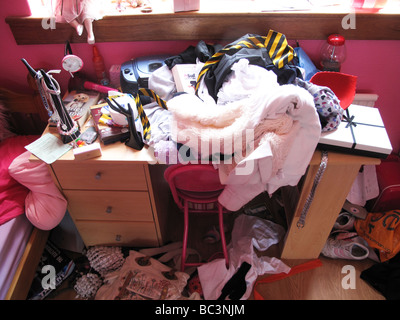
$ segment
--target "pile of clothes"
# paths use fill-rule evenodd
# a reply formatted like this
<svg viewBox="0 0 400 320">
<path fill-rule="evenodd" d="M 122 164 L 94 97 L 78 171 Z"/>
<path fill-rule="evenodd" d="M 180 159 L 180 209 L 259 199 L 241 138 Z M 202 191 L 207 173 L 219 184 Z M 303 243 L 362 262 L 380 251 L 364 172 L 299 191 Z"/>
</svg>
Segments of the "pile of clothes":
<svg viewBox="0 0 400 320">
<path fill-rule="evenodd" d="M 303 79 L 296 53 L 288 44 L 284 35 L 271 30 L 266 37 L 248 34 L 222 48 L 201 42 L 195 47 L 191 47 L 179 55 L 166 60 L 166 65 L 153 72 L 149 79 L 149 87 L 167 102 L 168 109 L 155 108 L 152 104 L 143 106 L 152 127 L 152 138 L 150 142 L 159 161 L 171 164 L 180 162 L 187 163 L 212 162 L 219 170 L 221 182 L 227 186 L 218 201 L 228 209 L 235 212 L 257 195 L 265 191 L 272 195 L 280 186 L 295 185 L 304 174 L 317 145 L 322 131 L 334 130 L 340 122 L 343 110 L 338 99 L 330 88 L 317 85 Z M 174 65 L 183 63 L 196 63 L 197 77 L 195 94 L 177 92 L 171 69 Z"/>
</svg>

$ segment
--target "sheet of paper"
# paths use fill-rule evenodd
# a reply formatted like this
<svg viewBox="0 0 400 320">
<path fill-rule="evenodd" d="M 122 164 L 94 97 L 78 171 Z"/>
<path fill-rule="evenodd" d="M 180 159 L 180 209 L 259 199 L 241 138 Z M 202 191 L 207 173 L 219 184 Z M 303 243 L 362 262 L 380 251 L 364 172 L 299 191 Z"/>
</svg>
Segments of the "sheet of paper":
<svg viewBox="0 0 400 320">
<path fill-rule="evenodd" d="M 366 202 L 371 199 L 375 198 L 379 196 L 379 187 L 376 173 L 376 169 L 375 165 L 363 165 L 363 171 L 359 172 L 357 176 L 347 197 L 347 200 L 353 204 L 361 206 L 365 206 Z"/>
<path fill-rule="evenodd" d="M 64 154 L 69 151 L 73 147 L 69 144 L 65 144 L 59 139 L 55 136 L 50 133 L 47 133 L 32 143 L 24 147 L 29 151 L 37 157 L 46 163 L 50 164 L 54 162 Z"/>
</svg>

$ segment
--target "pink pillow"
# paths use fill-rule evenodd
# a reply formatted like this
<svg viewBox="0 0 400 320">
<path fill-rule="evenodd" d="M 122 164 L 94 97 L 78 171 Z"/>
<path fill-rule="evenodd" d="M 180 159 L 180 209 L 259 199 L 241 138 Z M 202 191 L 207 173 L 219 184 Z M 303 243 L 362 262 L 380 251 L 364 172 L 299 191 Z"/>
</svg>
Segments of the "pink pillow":
<svg viewBox="0 0 400 320">
<path fill-rule="evenodd" d="M 29 162 L 29 158 L 32 154 L 27 151 L 14 159 L 9 168 L 10 175 L 20 183 L 27 187 L 30 190 L 26 197 L 25 204 L 25 212 L 28 219 L 35 227 L 44 230 L 51 230 L 59 224 L 63 218 L 67 209 L 67 202 L 55 184 L 49 172 L 48 166 L 42 161 Z"/>
</svg>

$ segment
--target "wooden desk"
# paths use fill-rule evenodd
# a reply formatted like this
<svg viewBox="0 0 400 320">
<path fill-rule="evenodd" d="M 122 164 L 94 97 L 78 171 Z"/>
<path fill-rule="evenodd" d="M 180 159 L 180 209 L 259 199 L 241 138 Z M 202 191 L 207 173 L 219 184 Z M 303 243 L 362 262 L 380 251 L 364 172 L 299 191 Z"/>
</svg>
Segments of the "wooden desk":
<svg viewBox="0 0 400 320">
<path fill-rule="evenodd" d="M 79 161 L 74 159 L 73 150 L 68 152 L 50 165 L 52 175 L 59 188 L 68 201 L 68 210 L 86 246 L 101 245 L 112 245 L 138 247 L 155 247 L 163 245 L 165 241 L 168 204 L 169 200 L 169 188 L 162 175 L 167 166 L 161 165 L 151 165 L 156 161 L 150 149 L 144 148 L 140 151 L 127 147 L 123 143 L 117 142 L 106 146 L 101 144 L 102 156 L 95 158 Z"/>
<path fill-rule="evenodd" d="M 163 176 L 166 166 L 157 164 L 152 151 L 146 148 L 137 151 L 118 142 L 107 146 L 102 145 L 102 156 L 84 161 L 76 161 L 71 150 L 51 165 L 53 177 L 69 203 L 69 211 L 86 245 L 106 244 L 110 245 L 159 246 L 165 242 L 168 214 L 169 188 Z M 321 152 L 316 150 L 304 178 L 297 204 L 283 244 L 281 259 L 313 259 L 318 257 L 340 212 L 353 183 L 362 165 L 378 165 L 381 159 L 333 152 L 329 152 L 327 167 L 317 188 L 314 199 L 307 214 L 304 228 L 298 229 L 297 223 L 312 186 L 320 164 Z"/>
<path fill-rule="evenodd" d="M 281 258 L 288 259 L 313 259 L 318 257 L 345 202 L 347 196 L 358 173 L 362 165 L 376 165 L 380 163 L 380 159 L 332 152 L 328 152 L 328 164 L 321 180 L 316 190 L 314 199 L 307 214 L 304 227 L 300 229 L 297 227 L 297 223 L 307 198 L 313 185 L 314 179 L 319 167 L 321 158 L 321 152 L 317 150 L 314 154 L 304 179 L 304 182 L 291 224 L 288 227 L 288 231 L 283 246 Z"/>
</svg>

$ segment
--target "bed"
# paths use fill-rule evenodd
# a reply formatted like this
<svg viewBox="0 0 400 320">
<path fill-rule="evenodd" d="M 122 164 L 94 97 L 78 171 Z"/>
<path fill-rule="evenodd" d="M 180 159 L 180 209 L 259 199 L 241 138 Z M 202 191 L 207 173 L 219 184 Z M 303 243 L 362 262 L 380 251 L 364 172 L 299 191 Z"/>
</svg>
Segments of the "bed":
<svg viewBox="0 0 400 320">
<path fill-rule="evenodd" d="M 24 151 L 24 146 L 38 137 L 45 128 L 47 121 L 46 116 L 43 112 L 43 108 L 34 93 L 30 94 L 18 94 L 0 87 L 0 143 L 2 164 L 0 168 L 0 176 L 3 182 L 0 186 L 2 193 L 1 205 L 0 238 L 0 300 L 21 300 L 26 299 L 39 261 L 49 235 L 49 231 L 39 229 L 32 225 L 24 213 L 23 200 L 29 190 L 15 182 L 10 182 L 5 168 L 15 155 Z M 10 201 L 14 203 L 13 211 L 5 211 L 4 207 Z M 9 196 L 5 195 L 8 191 Z"/>
</svg>

